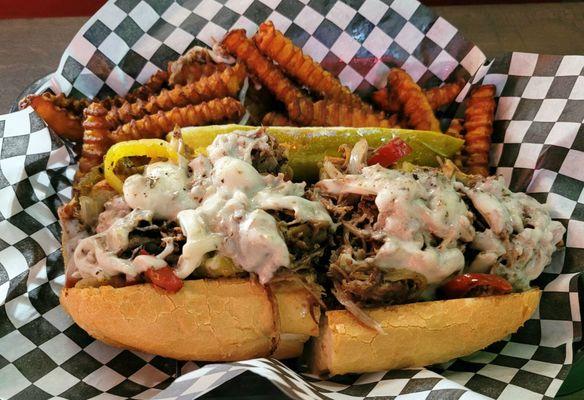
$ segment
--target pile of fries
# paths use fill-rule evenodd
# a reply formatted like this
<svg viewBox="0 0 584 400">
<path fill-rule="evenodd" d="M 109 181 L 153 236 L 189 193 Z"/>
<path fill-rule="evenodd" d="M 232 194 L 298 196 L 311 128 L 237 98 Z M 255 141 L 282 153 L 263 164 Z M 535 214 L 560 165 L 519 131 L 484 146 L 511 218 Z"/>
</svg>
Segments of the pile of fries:
<svg viewBox="0 0 584 400">
<path fill-rule="evenodd" d="M 111 145 L 118 142 L 143 138 L 162 138 L 175 127 L 196 126 L 239 121 L 247 111 L 239 98 L 248 78 L 262 86 L 279 102 L 261 116 L 261 124 L 267 126 L 333 126 L 404 128 L 441 132 L 435 111 L 452 103 L 465 85 L 460 81 L 425 90 L 419 87 L 406 72 L 398 68 L 392 68 L 387 77 L 387 86 L 374 92 L 369 103 L 354 93 L 299 48 L 268 21 L 262 24 L 250 40 L 243 29 L 233 29 L 225 35 L 219 49 L 212 51 L 198 47 L 193 48 L 174 62 L 169 62 L 167 70 L 158 72 L 143 86 L 123 97 L 117 96 L 95 101 L 70 99 L 62 95 L 43 94 L 29 96 L 20 103 L 22 107 L 31 105 L 55 133 L 70 140 L 83 143 L 79 165 L 79 177 L 102 163 L 105 154 Z M 464 171 L 473 174 L 488 175 L 488 159 L 495 108 L 495 88 L 492 84 L 475 87 L 468 98 L 464 120 L 454 119 L 444 134 L 465 139 L 465 145 L 458 161 Z"/>
</svg>

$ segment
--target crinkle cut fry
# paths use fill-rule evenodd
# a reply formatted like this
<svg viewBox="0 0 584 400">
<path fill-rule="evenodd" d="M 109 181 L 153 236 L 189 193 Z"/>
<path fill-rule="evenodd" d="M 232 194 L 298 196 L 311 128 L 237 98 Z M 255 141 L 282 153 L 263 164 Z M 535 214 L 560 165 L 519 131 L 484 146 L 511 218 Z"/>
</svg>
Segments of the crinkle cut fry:
<svg viewBox="0 0 584 400">
<path fill-rule="evenodd" d="M 227 97 L 220 99 L 216 99 L 196 105 L 190 105 L 183 107 L 177 107 L 165 112 L 161 111 L 155 114 L 146 116 L 139 120 L 134 120 L 117 128 L 111 135 L 112 141 L 116 143 L 129 140 L 133 140 L 143 138 L 161 138 L 175 127 L 196 126 L 230 121 L 231 122 L 235 121 L 241 118 L 245 111 L 243 106 L 239 101 L 232 98 Z"/>
<path fill-rule="evenodd" d="M 262 119 L 262 126 L 295 126 L 295 124 L 285 115 L 278 112 L 267 112 Z"/>
<path fill-rule="evenodd" d="M 393 128 L 398 127 L 396 123 L 397 115 L 393 116 L 388 120 L 383 113 L 379 113 L 369 112 L 359 107 L 353 107 L 347 104 L 326 100 L 322 100 L 313 103 L 309 114 L 311 118 L 310 125 L 315 126 L 336 126 L 359 127 L 380 127 Z"/>
<path fill-rule="evenodd" d="M 168 81 L 168 73 L 163 70 L 159 70 L 149 78 L 149 79 L 145 84 L 131 92 L 125 97 L 129 101 L 135 101 L 139 99 L 148 99 L 152 95 L 157 93 L 167 85 Z"/>
<path fill-rule="evenodd" d="M 285 104 L 290 118 L 294 121 L 303 125 L 308 125 L 310 120 L 305 114 L 305 110 L 312 108 L 312 101 L 284 75 L 282 71 L 263 55 L 251 40 L 247 38 L 245 30 L 241 29 L 236 29 L 229 32 L 223 39 L 222 45 L 228 52 L 236 57 L 245 64 L 248 69 L 269 91 L 273 93 L 278 100 Z"/>
<path fill-rule="evenodd" d="M 146 101 L 140 99 L 133 103 L 127 102 L 120 107 L 112 107 L 106 117 L 112 129 L 122 124 L 130 122 L 133 119 L 139 119 L 149 114 L 153 114 L 159 111 L 167 111 L 177 107 L 182 107 L 191 104 L 197 104 L 217 98 L 230 97 L 235 97 L 241 88 L 247 75 L 245 67 L 241 64 L 236 64 L 235 66 L 227 68 L 221 72 L 217 72 L 207 77 L 202 78 L 198 81 L 182 86 L 178 85 L 169 90 L 164 89 L 158 94 L 152 96 Z"/>
<path fill-rule="evenodd" d="M 458 118 L 453 118 L 448 128 L 445 133 L 447 135 L 460 139 L 464 139 L 462 132 L 463 132 L 464 128 L 462 119 Z"/>
<path fill-rule="evenodd" d="M 159 70 L 149 78 L 149 80 L 143 85 L 130 92 L 125 96 L 117 96 L 109 97 L 101 101 L 102 105 L 108 110 L 114 107 L 119 107 L 126 103 L 132 103 L 141 100 L 147 100 L 152 95 L 157 93 L 165 87 L 168 83 L 168 73 L 163 70 Z"/>
<path fill-rule="evenodd" d="M 466 172 L 473 174 L 487 176 L 489 175 L 489 155 L 495 110 L 496 106 L 494 96 L 495 98 L 496 89 L 494 85 L 483 85 L 472 90 L 471 94 L 466 107 L 464 128 L 466 132 L 465 137 L 465 144 L 463 150 Z"/>
<path fill-rule="evenodd" d="M 83 110 L 92 102 L 85 98 L 79 99 L 66 97 L 63 93 L 56 95 L 49 92 L 45 92 L 40 95 L 29 95 L 21 100 L 19 103 L 19 109 L 23 109 L 31 105 L 32 99 L 37 96 L 42 96 L 56 106 L 65 109 L 79 118 L 83 118 Z"/>
<path fill-rule="evenodd" d="M 464 86 L 464 81 L 460 80 L 453 83 L 447 83 L 439 87 L 427 89 L 423 91 L 431 107 L 434 111 L 453 102 Z M 373 93 L 371 98 L 374 103 L 382 110 L 389 113 L 396 113 L 400 111 L 400 104 L 395 91 L 390 88 L 381 88 Z"/>
<path fill-rule="evenodd" d="M 448 128 L 444 134 L 460 139 L 464 139 L 463 130 L 464 132 L 463 120 L 459 118 L 453 118 Z M 463 166 L 462 152 L 458 151 L 454 156 L 452 160 L 457 167 L 462 170 Z"/>
<path fill-rule="evenodd" d="M 323 98 L 333 100 L 336 102 L 349 104 L 354 107 L 363 107 L 369 110 L 371 106 L 363 101 L 358 95 L 354 94 L 335 77 L 325 70 L 309 56 L 304 54 L 302 50 L 293 44 L 293 42 L 276 29 L 270 20 L 261 24 L 253 39 L 259 50 L 264 54 L 274 61 L 290 76 L 296 79 L 299 83 L 320 94 Z"/>
<path fill-rule="evenodd" d="M 228 65 L 214 62 L 207 49 L 194 47 L 181 56 L 175 62 L 169 62 L 167 70 L 169 78 L 168 79 L 171 86 L 178 85 L 183 85 L 195 82 L 202 78 L 224 70 L 228 67 Z"/>
<path fill-rule="evenodd" d="M 379 89 L 372 93 L 371 100 L 379 109 L 388 113 L 396 113 L 400 111 L 400 106 L 397 99 L 393 94 L 390 98 L 390 93 L 386 87 L 382 87 L 384 88 Z"/>
<path fill-rule="evenodd" d="M 88 172 L 91 168 L 100 164 L 103 162 L 103 158 L 112 143 L 109 137 L 110 133 L 109 125 L 106 120 L 107 109 L 99 102 L 93 102 L 85 110 L 85 118 L 83 122 L 84 131 L 83 136 L 83 142 L 81 154 L 79 161 L 79 171 L 77 175 L 79 177 Z"/>
<path fill-rule="evenodd" d="M 88 107 L 90 103 L 89 99 L 84 98 L 80 99 L 73 98 L 67 97 L 62 93 L 58 95 L 51 95 L 51 101 L 57 106 L 66 109 L 72 113 L 77 117 L 82 118 L 84 109 Z"/>
<path fill-rule="evenodd" d="M 397 68 L 392 68 L 389 73 L 388 78 L 388 85 L 394 89 L 397 95 L 399 101 L 402 106 L 404 116 L 407 118 L 408 124 L 412 128 L 418 130 L 427 130 L 440 132 L 440 126 L 426 97 L 420 88 L 404 70 Z"/>
<path fill-rule="evenodd" d="M 83 137 L 83 130 L 81 118 L 70 110 L 58 104 L 71 105 L 74 103 L 65 102 L 58 96 L 53 95 L 49 93 L 44 93 L 41 95 L 32 95 L 28 96 L 20 102 L 19 107 L 23 108 L 29 105 L 32 106 L 35 111 L 58 136 L 66 138 L 73 141 L 81 141 Z"/>
<path fill-rule="evenodd" d="M 424 91 L 424 93 L 432 109 L 436 110 L 441 107 L 449 104 L 453 102 L 461 91 L 465 84 L 464 80 L 458 80 L 452 83 L 447 83 L 439 87 L 429 89 Z"/>
</svg>

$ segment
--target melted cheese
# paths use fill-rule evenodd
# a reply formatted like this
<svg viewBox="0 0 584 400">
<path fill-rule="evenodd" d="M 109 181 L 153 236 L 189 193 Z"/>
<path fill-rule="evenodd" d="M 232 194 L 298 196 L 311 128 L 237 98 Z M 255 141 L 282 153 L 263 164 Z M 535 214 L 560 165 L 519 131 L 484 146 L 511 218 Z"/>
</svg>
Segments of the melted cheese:
<svg viewBox="0 0 584 400">
<path fill-rule="evenodd" d="M 144 271 L 151 268 L 155 269 L 159 269 L 168 266 L 168 265 L 164 259 L 158 256 L 148 255 L 138 255 L 132 260 L 132 264 L 136 267 L 137 270 Z"/>
<path fill-rule="evenodd" d="M 153 212 L 154 218 L 171 220 L 175 219 L 178 212 L 184 209 L 193 208 L 197 207 L 198 203 L 190 194 L 190 179 L 185 168 L 169 162 L 157 162 L 147 166 L 143 174 L 132 175 L 125 180 L 123 187 L 124 198 L 127 204 L 133 209 L 138 209 L 149 210 Z"/>
<path fill-rule="evenodd" d="M 375 229 L 380 233 L 384 243 L 371 261 L 381 269 L 407 269 L 424 275 L 430 285 L 438 285 L 453 274 L 463 270 L 465 263 L 461 242 L 467 242 L 473 240 L 472 216 L 451 181 L 443 175 L 433 172 L 421 172 L 417 174 L 417 179 L 410 173 L 386 169 L 377 165 L 363 168 L 362 173 L 358 175 L 347 175 L 341 178 L 322 180 L 316 186 L 326 192 L 335 194 L 352 193 L 363 195 L 374 195 L 379 214 Z"/>
<path fill-rule="evenodd" d="M 518 290 L 529 288 L 529 282 L 537 277 L 550 262 L 552 255 L 566 230 L 560 223 L 552 220 L 545 207 L 524 193 L 514 193 L 505 187 L 503 179 L 495 177 L 488 178 L 471 187 L 450 180 L 437 172 L 421 171 L 414 174 L 374 167 L 364 167 L 360 175 L 342 175 L 319 182 L 317 186 L 322 191 L 335 194 L 350 193 L 375 196 L 375 203 L 379 211 L 378 220 L 374 230 L 385 241 L 371 261 L 381 268 L 405 268 L 424 275 L 430 285 L 439 285 L 453 274 L 462 271 L 465 265 L 464 251 L 467 246 L 478 252 L 468 267 L 469 272 L 493 273 L 504 276 Z M 487 230 L 476 232 L 471 224 L 475 218 L 462 199 L 465 194 L 488 224 Z"/>
<path fill-rule="evenodd" d="M 187 242 L 182 249 L 182 254 L 179 260 L 175 273 L 179 278 L 184 279 L 190 275 L 201 263 L 205 255 L 210 252 L 217 250 L 222 241 L 221 235 L 212 233 L 208 231 L 206 221 L 204 221 L 202 213 L 198 210 L 183 210 L 178 215 L 178 219 L 183 233 L 187 238 Z"/>
<path fill-rule="evenodd" d="M 262 284 L 270 280 L 277 269 L 290 266 L 290 255 L 273 217 L 264 210 L 293 210 L 298 221 L 318 221 L 332 225 L 332 220 L 322 205 L 300 197 L 304 192 L 304 184 L 300 184 L 284 181 L 282 177 L 262 176 L 248 163 L 240 159 L 231 157 L 221 157 L 214 163 L 210 176 L 210 184 L 206 188 L 199 207 L 192 210 L 185 210 L 179 213 L 178 218 L 187 240 L 180 258 L 177 273 L 179 277 L 185 278 L 200 265 L 206 253 L 217 250 L 231 259 L 245 270 L 257 274 Z"/>
<path fill-rule="evenodd" d="M 251 164 L 251 152 L 255 149 L 261 150 L 268 145 L 268 138 L 262 130 L 255 132 L 237 132 L 218 136 L 207 150 L 209 157 L 199 156 L 190 162 L 191 175 L 185 167 L 168 162 L 157 162 L 147 166 L 144 173 L 127 178 L 123 187 L 124 201 L 134 211 L 113 221 L 107 216 L 101 217 L 112 225 L 81 243 L 75 253 L 79 276 L 103 279 L 122 273 L 131 279 L 149 267 L 159 268 L 166 265 L 164 258 L 170 252 L 166 250 L 155 258 L 151 256 L 139 256 L 132 260 L 120 259 L 115 255 L 128 246 L 128 236 L 141 220 L 161 219 L 178 221 L 186 238 L 175 272 L 178 277 L 185 279 L 201 264 L 208 253 L 217 251 L 230 258 L 248 272 L 256 273 L 263 284 L 270 280 L 277 269 L 290 266 L 290 254 L 274 218 L 265 210 L 292 210 L 297 221 L 310 221 L 332 225 L 331 217 L 320 203 L 304 199 L 305 184 L 285 181 L 282 176 L 262 176 Z"/>
<path fill-rule="evenodd" d="M 74 260 L 77 270 L 72 276 L 76 278 L 94 278 L 100 280 L 104 280 L 119 274 L 125 274 L 130 281 L 137 275 L 145 270 L 143 265 L 131 263 L 133 261 L 122 259 L 117 257 L 117 253 L 127 248 L 129 241 L 129 235 L 132 230 L 136 228 L 141 221 L 152 221 L 153 212 L 146 210 L 135 210 L 123 217 L 117 220 L 107 229 L 95 235 L 82 239 L 77 246 L 73 255 Z"/>
<path fill-rule="evenodd" d="M 525 289 L 529 287 L 529 282 L 541 274 L 545 266 L 551 262 L 551 257 L 566 230 L 560 222 L 552 220 L 546 208 L 531 197 L 523 193 L 514 193 L 507 189 L 502 178 L 491 177 L 470 188 L 463 188 L 464 192 L 471 200 L 474 206 L 480 213 L 488 224 L 488 228 L 483 232 L 479 232 L 470 246 L 480 252 L 470 266 L 471 270 L 479 272 L 492 272 L 503 276 L 509 280 L 516 289 Z"/>
<path fill-rule="evenodd" d="M 226 156 L 241 159 L 251 164 L 252 161 L 251 154 L 253 150 L 270 150 L 270 145 L 268 142 L 268 136 L 260 130 L 255 131 L 235 131 L 229 134 L 218 135 L 207 149 L 208 156 L 211 162 L 215 162 L 221 158 Z"/>
</svg>

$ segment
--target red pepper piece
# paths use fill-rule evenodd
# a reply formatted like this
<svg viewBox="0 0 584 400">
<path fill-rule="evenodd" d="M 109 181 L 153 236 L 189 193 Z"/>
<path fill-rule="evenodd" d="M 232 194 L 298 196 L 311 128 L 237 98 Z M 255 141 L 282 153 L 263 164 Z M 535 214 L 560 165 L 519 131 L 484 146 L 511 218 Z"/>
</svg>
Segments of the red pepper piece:
<svg viewBox="0 0 584 400">
<path fill-rule="evenodd" d="M 175 275 L 173 269 L 170 267 L 162 267 L 164 268 L 157 269 L 151 268 L 145 271 L 146 278 L 155 286 L 163 289 L 169 292 L 174 293 L 179 291 L 183 286 L 183 281 Z"/>
<path fill-rule="evenodd" d="M 379 164 L 383 167 L 388 167 L 394 164 L 398 161 L 412 152 L 412 148 L 403 140 L 398 137 L 396 137 L 384 145 L 379 147 L 368 161 L 368 165 L 372 165 Z"/>
<path fill-rule="evenodd" d="M 473 289 L 480 287 L 490 294 L 499 295 L 511 293 L 513 289 L 511 284 L 507 280 L 500 276 L 491 274 L 473 273 L 468 273 L 466 274 L 458 275 L 443 285 L 440 290 L 446 298 L 459 298 L 468 297 L 469 292 Z"/>
</svg>

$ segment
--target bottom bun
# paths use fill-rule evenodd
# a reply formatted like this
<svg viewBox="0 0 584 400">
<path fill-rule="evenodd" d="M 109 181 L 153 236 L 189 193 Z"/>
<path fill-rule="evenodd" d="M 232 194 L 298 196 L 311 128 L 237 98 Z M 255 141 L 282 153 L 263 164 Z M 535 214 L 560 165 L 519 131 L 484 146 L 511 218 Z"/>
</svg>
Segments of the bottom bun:
<svg viewBox="0 0 584 400">
<path fill-rule="evenodd" d="M 171 294 L 155 288 L 150 283 L 118 288 L 107 286 L 91 288 L 64 288 L 60 297 L 61 303 L 77 324 L 95 338 L 114 346 L 141 351 L 182 360 L 215 361 L 233 361 L 268 356 L 283 358 L 295 357 L 301 354 L 303 345 L 310 337 L 318 334 L 319 309 L 306 289 L 293 285 L 272 287 L 268 290 L 258 283 L 243 278 L 184 281 L 184 286 L 179 292 Z"/>
<path fill-rule="evenodd" d="M 420 367 L 443 362 L 478 351 L 516 331 L 533 313 L 538 305 L 541 294 L 539 290 L 533 289 L 525 292 L 507 295 L 424 302 L 374 309 L 366 312 L 374 319 L 379 322 L 386 334 L 381 334 L 363 325 L 348 312 L 344 310 L 326 312 L 321 321 L 321 334 L 312 344 L 309 355 L 312 372 L 322 375 L 333 375 L 349 373 L 361 373 L 403 368 Z"/>
</svg>

